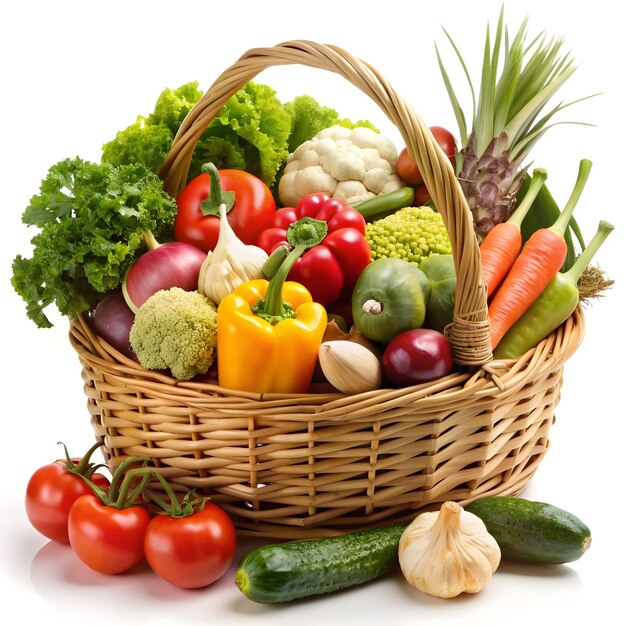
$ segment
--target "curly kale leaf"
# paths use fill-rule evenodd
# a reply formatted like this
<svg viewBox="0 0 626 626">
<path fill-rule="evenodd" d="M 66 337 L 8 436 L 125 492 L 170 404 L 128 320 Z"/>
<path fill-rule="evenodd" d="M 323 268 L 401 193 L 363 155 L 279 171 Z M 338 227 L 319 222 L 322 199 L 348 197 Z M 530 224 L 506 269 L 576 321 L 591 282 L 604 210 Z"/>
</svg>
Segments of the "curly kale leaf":
<svg viewBox="0 0 626 626">
<path fill-rule="evenodd" d="M 19 255 L 13 260 L 11 282 L 15 290 L 25 300 L 28 317 L 40 327 L 52 326 L 43 310 L 54 302 L 61 314 L 72 317 L 95 306 L 105 294 L 119 286 L 126 270 L 144 250 L 144 235 L 148 230 L 157 238 L 169 239 L 177 208 L 175 201 L 165 193 L 160 179 L 140 165 L 113 166 L 109 164 L 97 164 L 77 158 L 62 161 L 52 166 L 40 186 L 39 194 L 32 198 L 22 217 L 23 223 L 38 228 L 39 232 L 31 239 L 33 250 L 31 259 Z"/>
</svg>

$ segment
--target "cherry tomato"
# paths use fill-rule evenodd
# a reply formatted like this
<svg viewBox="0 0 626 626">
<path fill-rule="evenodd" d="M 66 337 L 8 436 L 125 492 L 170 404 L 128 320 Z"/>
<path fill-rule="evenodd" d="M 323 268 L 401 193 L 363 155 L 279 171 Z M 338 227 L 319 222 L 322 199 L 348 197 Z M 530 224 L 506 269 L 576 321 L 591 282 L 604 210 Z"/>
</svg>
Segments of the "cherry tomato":
<svg viewBox="0 0 626 626">
<path fill-rule="evenodd" d="M 423 180 L 421 173 L 414 159 L 410 156 L 406 147 L 400 151 L 396 160 L 395 167 L 397 175 L 407 184 L 412 186 L 421 184 Z"/>
<path fill-rule="evenodd" d="M 179 587 L 186 588 L 198 588 L 208 586 L 225 574 L 233 560 L 236 544 L 236 531 L 230 518 L 221 508 L 210 502 L 206 502 L 203 508 L 183 517 L 174 517 L 164 514 L 156 515 L 149 524 L 145 536 L 144 547 L 146 559 L 153 570 L 163 579 Z"/>
<path fill-rule="evenodd" d="M 414 192 L 414 202 L 415 206 L 423 206 L 427 204 L 431 199 L 430 194 L 424 183 L 416 186 Z"/>
<path fill-rule="evenodd" d="M 26 491 L 25 500 L 26 514 L 33 527 L 41 534 L 52 540 L 65 543 L 69 542 L 68 531 L 68 516 L 71 507 L 80 496 L 91 493 L 91 489 L 78 474 L 67 469 L 67 460 L 58 460 L 36 470 L 29 480 Z M 92 482 L 101 487 L 109 486 L 109 480 L 104 474 L 95 473 L 89 478 Z M 78 465 L 81 459 L 74 458 L 71 463 Z"/>
<path fill-rule="evenodd" d="M 69 513 L 68 530 L 70 544 L 77 557 L 91 569 L 104 574 L 115 574 L 127 571 L 139 563 L 144 559 L 144 538 L 150 519 L 150 514 L 144 506 L 135 505 L 120 509 L 103 504 L 94 494 L 79 496 L 72 506 Z"/>
<path fill-rule="evenodd" d="M 396 173 L 408 184 L 414 186 L 419 185 L 424 182 L 422 175 L 417 165 L 412 157 L 408 153 L 407 148 L 403 148 L 398 155 L 396 162 Z M 428 128 L 446 156 L 448 156 L 453 166 L 455 165 L 455 158 L 457 147 L 455 138 L 449 131 L 442 127 L 436 126 Z"/>
<path fill-rule="evenodd" d="M 457 149 L 456 141 L 451 132 L 444 128 L 439 126 L 433 126 L 429 128 L 435 139 L 446 156 L 450 158 L 452 163 L 454 164 L 454 159 Z"/>
<path fill-rule="evenodd" d="M 413 385 L 433 380 L 449 373 L 453 366 L 452 352 L 449 342 L 443 333 L 432 329 L 420 328 L 405 331 L 397 335 L 389 342 L 384 351 L 382 363 L 385 376 L 392 383 L 399 386 Z"/>
</svg>

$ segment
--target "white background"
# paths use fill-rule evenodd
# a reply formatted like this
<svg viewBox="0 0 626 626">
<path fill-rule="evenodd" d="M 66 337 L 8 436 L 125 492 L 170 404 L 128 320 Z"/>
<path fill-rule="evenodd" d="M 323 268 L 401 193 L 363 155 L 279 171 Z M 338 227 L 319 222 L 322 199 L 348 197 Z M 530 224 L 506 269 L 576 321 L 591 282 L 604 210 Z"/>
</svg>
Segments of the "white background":
<svg viewBox="0 0 626 626">
<path fill-rule="evenodd" d="M 622 614 L 624 537 L 622 509 L 624 420 L 623 337 L 624 285 L 624 124 L 623 31 L 613 2 L 505 2 L 506 21 L 514 31 L 524 16 L 530 15 L 530 32 L 562 36 L 580 66 L 560 96 L 566 101 L 600 91 L 603 95 L 566 110 L 559 119 L 591 122 L 597 127 L 564 125 L 552 129 L 533 152 L 534 163 L 548 169 L 550 190 L 561 205 L 567 199 L 581 158 L 590 158 L 595 166 L 575 215 L 589 240 L 601 218 L 617 227 L 596 258 L 616 284 L 611 293 L 588 309 L 585 342 L 568 364 L 550 450 L 523 496 L 550 502 L 579 515 L 593 530 L 593 546 L 581 560 L 566 566 L 539 568 L 503 565 L 481 594 L 444 602 L 416 593 L 398 576 L 329 596 L 285 606 L 265 607 L 248 602 L 233 586 L 233 570 L 210 588 L 194 592 L 178 590 L 159 579 L 143 566 L 126 575 L 107 577 L 92 573 L 73 556 L 69 547 L 49 543 L 30 527 L 22 507 L 28 477 L 38 467 L 60 456 L 60 439 L 77 456 L 94 442 L 77 360 L 67 340 L 67 321 L 51 311 L 55 327 L 40 331 L 25 317 L 23 304 L 9 284 L 11 262 L 16 253 L 29 254 L 30 233 L 21 223 L 21 214 L 51 164 L 71 155 L 98 160 L 101 145 L 142 113 L 149 113 L 160 90 L 198 79 L 205 90 L 217 75 L 247 49 L 299 38 L 336 44 L 373 64 L 415 106 L 429 125 L 456 127 L 436 64 L 434 42 L 438 42 L 450 68 L 456 67 L 441 26 L 452 34 L 477 80 L 487 20 L 495 25 L 501 1 L 473 2 L 343 2 L 320 0 L 309 2 L 91 2 L 4 2 L 0 17 L 0 96 L 2 208 L 0 283 L 2 309 L 0 458 L 2 482 L 0 529 L 0 585 L 5 615 L 15 611 L 24 622 L 103 624 L 325 624 L 433 623 L 444 624 L 525 624 Z M 367 117 L 396 138 L 379 111 L 348 83 L 318 70 L 282 68 L 263 73 L 258 79 L 275 87 L 282 99 L 306 92 L 352 119 Z M 251 546 L 242 540 L 238 556 Z"/>
</svg>

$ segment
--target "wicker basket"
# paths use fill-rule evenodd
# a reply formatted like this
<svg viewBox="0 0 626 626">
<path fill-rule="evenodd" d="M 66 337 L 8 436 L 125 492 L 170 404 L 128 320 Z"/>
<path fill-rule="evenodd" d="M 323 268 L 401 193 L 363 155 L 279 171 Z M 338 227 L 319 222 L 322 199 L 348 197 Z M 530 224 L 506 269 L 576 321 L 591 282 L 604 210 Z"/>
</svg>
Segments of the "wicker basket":
<svg viewBox="0 0 626 626">
<path fill-rule="evenodd" d="M 533 474 L 548 448 L 549 432 L 561 391 L 563 364 L 577 349 L 585 331 L 581 309 L 534 349 L 517 361 L 493 361 L 491 356 L 486 294 L 471 214 L 451 166 L 418 115 L 373 68 L 339 48 L 306 41 L 291 41 L 274 47 L 249 50 L 215 81 L 185 119 L 160 173 L 168 192 L 175 196 L 185 187 L 191 158 L 197 140 L 227 99 L 263 70 L 274 65 L 299 64 L 339 73 L 377 103 L 397 128 L 416 160 L 450 235 L 457 274 L 456 312 L 449 333 L 457 366 L 453 374 L 427 384 L 401 389 L 383 389 L 351 396 L 324 389 L 301 395 L 245 393 L 204 382 L 181 382 L 163 374 L 142 369 L 92 332 L 87 315 L 71 322 L 70 340 L 80 359 L 92 423 L 111 468 L 129 456 L 148 456 L 163 475 L 183 490 L 193 488 L 208 495 L 231 515 L 241 535 L 282 538 L 331 535 L 362 527 L 413 519 L 417 511 L 451 499 L 463 504 L 482 495 L 518 494 Z"/>
</svg>

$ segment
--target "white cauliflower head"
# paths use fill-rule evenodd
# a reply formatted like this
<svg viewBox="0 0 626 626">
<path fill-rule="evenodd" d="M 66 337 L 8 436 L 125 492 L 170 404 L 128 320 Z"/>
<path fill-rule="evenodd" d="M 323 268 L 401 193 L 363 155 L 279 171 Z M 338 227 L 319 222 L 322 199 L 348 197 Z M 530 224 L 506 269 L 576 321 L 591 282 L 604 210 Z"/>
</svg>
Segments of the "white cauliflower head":
<svg viewBox="0 0 626 626">
<path fill-rule="evenodd" d="M 311 193 L 324 192 L 349 204 L 355 203 L 402 187 L 405 183 L 395 174 L 395 163 L 397 156 L 397 149 L 390 139 L 366 127 L 359 127 L 351 129 L 336 125 L 319 132 L 316 136 L 300 145 L 288 158 L 278 189 L 280 201 L 285 206 L 296 206 L 302 197 Z"/>
</svg>

